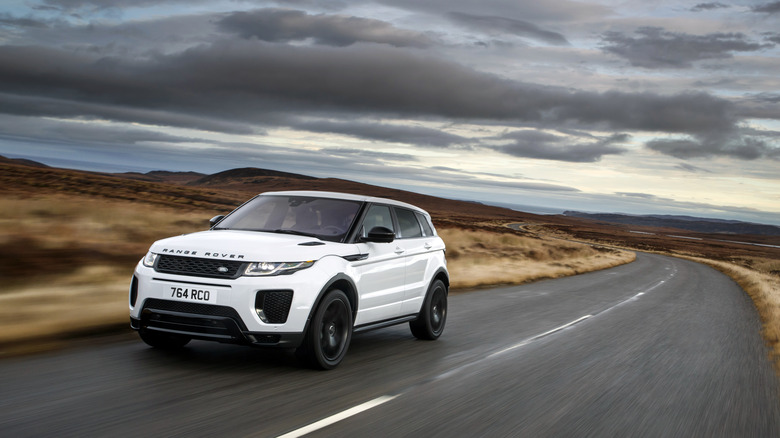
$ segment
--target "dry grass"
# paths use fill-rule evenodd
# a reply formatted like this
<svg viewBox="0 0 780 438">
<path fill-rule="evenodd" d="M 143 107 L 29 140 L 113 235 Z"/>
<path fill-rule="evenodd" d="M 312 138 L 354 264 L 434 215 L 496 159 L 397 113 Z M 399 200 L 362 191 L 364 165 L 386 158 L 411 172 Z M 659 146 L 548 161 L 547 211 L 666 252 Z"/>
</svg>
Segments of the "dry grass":
<svg viewBox="0 0 780 438">
<path fill-rule="evenodd" d="M 453 289 L 470 288 L 500 284 L 519 284 L 546 278 L 555 278 L 603 269 L 630 262 L 635 259 L 635 254 L 631 252 L 543 238 L 525 236 L 512 233 L 502 233 L 486 231 L 472 231 L 460 229 L 442 229 L 440 234 L 447 246 L 448 267 L 451 275 L 451 284 Z"/>
<path fill-rule="evenodd" d="M 207 228 L 208 212 L 196 212 L 164 207 L 156 207 L 128 201 L 112 201 L 62 196 L 50 196 L 30 199 L 8 198 L 0 199 L 0 276 L 4 279 L 0 295 L 19 285 L 45 285 L 60 281 L 63 275 L 68 275 L 84 267 L 101 266 L 124 267 L 129 277 L 135 262 L 143 256 L 151 242 L 164 237 Z"/>
</svg>

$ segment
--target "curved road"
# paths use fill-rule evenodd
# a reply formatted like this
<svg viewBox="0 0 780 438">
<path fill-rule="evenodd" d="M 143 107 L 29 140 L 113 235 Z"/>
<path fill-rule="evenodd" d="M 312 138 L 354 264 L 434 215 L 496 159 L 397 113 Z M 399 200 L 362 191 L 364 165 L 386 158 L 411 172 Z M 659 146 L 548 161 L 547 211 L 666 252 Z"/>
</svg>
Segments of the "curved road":
<svg viewBox="0 0 780 438">
<path fill-rule="evenodd" d="M 320 372 L 300 368 L 292 354 L 194 341 L 184 352 L 168 353 L 151 349 L 129 335 L 119 341 L 32 357 L 0 361 L 0 436 L 130 436 L 304 436 L 513 436 L 599 437 L 606 436 L 691 437 L 780 436 L 780 403 L 778 385 L 759 333 L 760 325 L 751 301 L 730 279 L 704 265 L 667 257 L 639 253 L 635 263 L 604 271 L 516 287 L 499 288 L 451 296 L 448 327 L 437 342 L 416 341 L 405 325 L 355 336 L 345 362 L 334 371 Z"/>
</svg>

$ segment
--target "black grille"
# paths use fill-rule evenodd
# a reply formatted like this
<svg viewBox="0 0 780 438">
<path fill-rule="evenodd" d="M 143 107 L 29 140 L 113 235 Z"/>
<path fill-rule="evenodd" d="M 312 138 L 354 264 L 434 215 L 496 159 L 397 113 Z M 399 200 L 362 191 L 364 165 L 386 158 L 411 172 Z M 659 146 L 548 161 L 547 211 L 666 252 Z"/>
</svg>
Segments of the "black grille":
<svg viewBox="0 0 780 438">
<path fill-rule="evenodd" d="M 256 307 L 262 310 L 268 323 L 286 323 L 293 297 L 293 291 L 289 290 L 281 290 L 279 291 L 259 291 L 256 297 Z"/>
<path fill-rule="evenodd" d="M 165 300 L 149 298 L 145 302 L 144 309 L 150 309 L 192 314 L 232 318 L 238 321 L 242 321 L 236 310 L 231 307 L 207 304 Z"/>
<path fill-rule="evenodd" d="M 224 260 L 187 257 L 167 255 L 159 255 L 155 268 L 158 272 L 192 276 L 216 278 L 228 278 L 232 279 L 240 277 L 244 263 L 245 262 Z"/>
<path fill-rule="evenodd" d="M 153 299 L 147 299 L 141 314 L 140 330 L 160 330 L 185 334 L 191 337 L 216 340 L 223 342 L 244 343 L 247 341 L 242 332 L 247 330 L 236 311 L 232 308 L 224 306 Z"/>
</svg>

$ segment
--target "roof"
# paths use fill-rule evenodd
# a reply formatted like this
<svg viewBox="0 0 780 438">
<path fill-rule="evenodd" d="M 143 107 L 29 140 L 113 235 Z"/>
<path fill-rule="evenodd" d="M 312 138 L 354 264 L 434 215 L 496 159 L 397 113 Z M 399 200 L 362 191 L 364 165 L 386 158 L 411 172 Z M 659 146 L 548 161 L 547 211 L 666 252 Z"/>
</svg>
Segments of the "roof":
<svg viewBox="0 0 780 438">
<path fill-rule="evenodd" d="M 411 209 L 426 212 L 422 208 L 400 201 L 384 198 L 374 197 L 363 195 L 336 192 L 320 191 L 279 191 L 275 192 L 264 192 L 259 195 L 280 196 L 301 196 L 327 198 L 342 199 L 363 202 L 388 204 L 392 205 L 405 207 Z"/>
</svg>

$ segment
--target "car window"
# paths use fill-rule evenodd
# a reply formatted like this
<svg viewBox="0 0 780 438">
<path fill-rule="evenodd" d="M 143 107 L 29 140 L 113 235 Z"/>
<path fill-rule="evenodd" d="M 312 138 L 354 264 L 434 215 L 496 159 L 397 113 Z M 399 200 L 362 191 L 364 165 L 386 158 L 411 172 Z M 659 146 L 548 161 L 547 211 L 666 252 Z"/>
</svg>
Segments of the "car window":
<svg viewBox="0 0 780 438">
<path fill-rule="evenodd" d="M 395 227 L 394 227 L 389 206 L 376 205 L 372 205 L 369 209 L 364 218 L 363 224 L 361 228 L 361 237 L 367 237 L 368 232 L 375 227 L 384 227 L 389 229 L 395 233 Z"/>
<path fill-rule="evenodd" d="M 396 216 L 398 222 L 400 234 L 399 238 L 407 238 L 422 237 L 422 230 L 414 212 L 410 210 L 399 208 L 395 208 Z"/>
<path fill-rule="evenodd" d="M 415 212 L 415 216 L 416 216 L 423 229 L 423 234 L 428 237 L 435 236 L 431 225 L 427 217 L 421 213 Z"/>
</svg>

